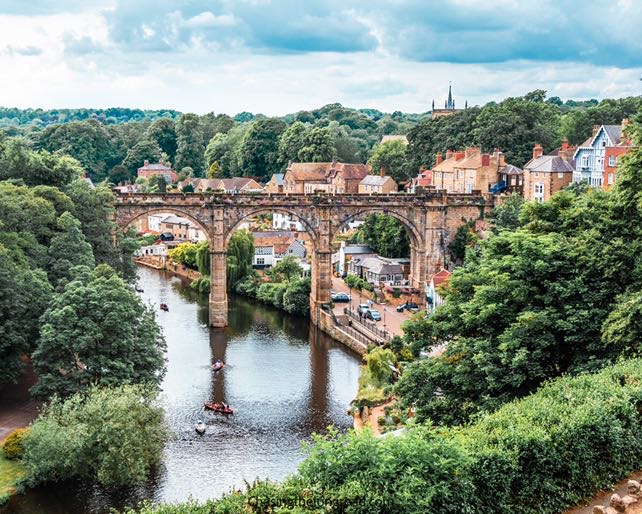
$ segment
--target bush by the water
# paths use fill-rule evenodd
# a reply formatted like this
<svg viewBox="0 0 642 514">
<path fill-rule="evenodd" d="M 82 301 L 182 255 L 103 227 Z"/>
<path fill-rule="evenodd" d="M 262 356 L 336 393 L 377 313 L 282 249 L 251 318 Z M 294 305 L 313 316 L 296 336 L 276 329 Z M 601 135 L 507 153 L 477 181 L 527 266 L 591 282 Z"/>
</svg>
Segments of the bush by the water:
<svg viewBox="0 0 642 514">
<path fill-rule="evenodd" d="M 29 432 L 29 428 L 21 428 L 15 430 L 8 435 L 3 442 L 2 449 L 5 457 L 12 460 L 22 458 L 24 450 L 24 440 Z"/>
<path fill-rule="evenodd" d="M 141 483 L 148 477 L 151 470 L 161 462 L 162 448 L 169 435 L 164 419 L 164 411 L 157 402 L 155 390 L 141 385 L 126 385 L 112 388 L 92 388 L 83 393 L 77 393 L 64 401 L 54 398 L 46 407 L 32 426 L 29 435 L 25 438 L 23 461 L 27 471 L 28 482 L 33 485 L 40 483 L 74 479 L 85 479 L 111 486 L 119 486 Z"/>
<path fill-rule="evenodd" d="M 287 282 L 262 282 L 257 273 L 244 278 L 236 283 L 234 289 L 236 293 L 256 299 L 262 302 L 284 310 L 288 313 L 303 316 L 309 316 L 309 299 L 311 288 L 311 283 L 309 278 L 303 278 L 293 279 Z"/>
<path fill-rule="evenodd" d="M 341 435 L 331 431 L 327 437 L 317 437 L 298 473 L 280 485 L 254 485 L 242 495 L 227 496 L 219 504 L 210 504 L 211 510 L 189 512 L 224 512 L 223 505 L 249 506 L 259 492 L 274 505 L 284 497 L 292 501 L 300 500 L 300 505 L 342 505 L 340 512 L 363 513 L 426 513 L 481 514 L 495 513 L 532 514 L 556 514 L 590 496 L 638 468 L 642 458 L 642 362 L 638 359 L 611 366 L 598 373 L 558 379 L 543 386 L 539 391 L 524 399 L 507 404 L 496 412 L 482 416 L 476 423 L 466 427 L 434 429 L 427 426 L 409 428 L 402 435 L 376 438 L 369 432 Z M 318 508 L 300 507 L 296 512 L 319 512 Z M 159 512 L 180 512 L 164 509 Z"/>
</svg>

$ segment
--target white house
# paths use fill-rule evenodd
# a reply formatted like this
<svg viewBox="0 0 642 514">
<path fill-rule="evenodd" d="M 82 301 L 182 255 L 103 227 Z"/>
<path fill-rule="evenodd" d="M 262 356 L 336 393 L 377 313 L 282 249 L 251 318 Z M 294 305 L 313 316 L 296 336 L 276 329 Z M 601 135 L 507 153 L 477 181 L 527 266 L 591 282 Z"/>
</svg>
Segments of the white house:
<svg viewBox="0 0 642 514">
<path fill-rule="evenodd" d="M 135 257 L 142 257 L 146 256 L 159 257 L 165 258 L 167 255 L 167 249 L 166 245 L 162 244 L 156 244 L 154 245 L 143 246 L 135 251 L 134 254 Z"/>
<path fill-rule="evenodd" d="M 375 256 L 375 252 L 368 245 L 350 245 L 343 241 L 342 241 L 338 252 L 334 255 L 332 260 L 335 264 L 335 272 L 341 276 L 345 273 L 348 273 L 348 267 L 349 263 L 353 258 L 358 257 Z"/>
<path fill-rule="evenodd" d="M 291 216 L 285 213 L 281 212 L 272 212 L 272 228 L 276 230 L 292 230 L 300 232 L 304 232 L 304 225 L 299 221 L 293 220 Z"/>
<path fill-rule="evenodd" d="M 606 149 L 620 144 L 622 137 L 622 125 L 602 125 L 594 127 L 592 136 L 582 143 L 576 150 L 573 157 L 575 161 L 575 171 L 573 175 L 573 181 L 578 182 L 587 181 L 592 187 L 601 187 L 603 178 L 605 163 Z"/>
</svg>

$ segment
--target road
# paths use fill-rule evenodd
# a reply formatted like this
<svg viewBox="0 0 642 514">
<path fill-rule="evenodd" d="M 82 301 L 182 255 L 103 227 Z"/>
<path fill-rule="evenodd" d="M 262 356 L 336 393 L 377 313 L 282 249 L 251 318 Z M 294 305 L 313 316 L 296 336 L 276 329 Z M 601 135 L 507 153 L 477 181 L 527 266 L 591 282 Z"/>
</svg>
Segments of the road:
<svg viewBox="0 0 642 514">
<path fill-rule="evenodd" d="M 403 331 L 400 325 L 409 318 L 411 313 L 405 311 L 402 313 L 397 312 L 395 307 L 391 306 L 385 306 L 382 304 L 375 304 L 374 308 L 380 312 L 382 320 L 376 323 L 381 329 L 385 329 L 395 335 L 403 336 Z M 333 276 L 332 283 L 332 290 L 336 292 L 344 292 L 350 294 L 350 290 L 343 280 Z M 352 308 L 356 309 L 359 303 L 366 303 L 367 299 L 361 296 L 359 291 L 352 290 Z M 335 314 L 343 314 L 343 309 L 351 304 L 345 303 L 336 303 L 334 309 Z M 385 324 L 384 321 L 384 308 L 385 310 Z"/>
</svg>

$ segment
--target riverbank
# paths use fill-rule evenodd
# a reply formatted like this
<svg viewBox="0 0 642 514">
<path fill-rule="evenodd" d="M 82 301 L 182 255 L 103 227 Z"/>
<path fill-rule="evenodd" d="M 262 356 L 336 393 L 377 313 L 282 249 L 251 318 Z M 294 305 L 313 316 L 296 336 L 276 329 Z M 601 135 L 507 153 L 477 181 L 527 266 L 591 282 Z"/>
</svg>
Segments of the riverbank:
<svg viewBox="0 0 642 514">
<path fill-rule="evenodd" d="M 36 383 L 36 376 L 30 364 L 27 361 L 23 375 L 17 384 L 6 384 L 0 388 L 0 443 L 13 431 L 18 428 L 23 428 L 36 418 L 41 402 L 33 399 L 28 391 Z"/>
<path fill-rule="evenodd" d="M 6 459 L 0 451 L 0 506 L 4 505 L 12 495 L 16 493 L 16 488 L 19 483 L 26 473 L 20 461 Z"/>
</svg>

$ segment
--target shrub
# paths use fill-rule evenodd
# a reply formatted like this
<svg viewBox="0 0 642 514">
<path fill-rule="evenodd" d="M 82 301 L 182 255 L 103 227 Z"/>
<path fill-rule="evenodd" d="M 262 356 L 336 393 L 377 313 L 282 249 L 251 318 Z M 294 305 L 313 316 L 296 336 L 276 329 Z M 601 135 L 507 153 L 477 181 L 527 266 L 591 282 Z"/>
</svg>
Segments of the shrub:
<svg viewBox="0 0 642 514">
<path fill-rule="evenodd" d="M 283 297 L 283 307 L 285 311 L 295 315 L 308 316 L 309 314 L 309 299 L 311 287 L 311 282 L 309 278 L 291 281 L 288 285 Z"/>
<path fill-rule="evenodd" d="M 259 286 L 258 282 L 254 276 L 247 276 L 236 283 L 234 287 L 235 293 L 247 296 L 251 298 L 256 298 Z"/>
<path fill-rule="evenodd" d="M 201 293 L 206 294 L 210 292 L 210 277 L 207 275 L 200 277 L 192 282 L 190 286 L 193 289 Z"/>
<path fill-rule="evenodd" d="M 29 428 L 20 428 L 22 429 L 17 429 L 12 432 L 5 438 L 2 449 L 6 458 L 11 459 L 21 459 L 24 451 L 24 446 L 23 446 L 25 437 L 29 434 Z"/>
<path fill-rule="evenodd" d="M 156 404 L 154 390 L 140 385 L 125 385 L 113 388 L 92 388 L 83 393 L 78 393 L 63 401 L 56 398 L 49 403 L 32 426 L 29 435 L 25 439 L 23 461 L 30 485 L 73 479 L 86 479 L 110 486 L 121 486 L 143 482 L 153 468 L 160 464 L 163 446 L 169 435 L 164 420 L 164 410 Z"/>
</svg>

